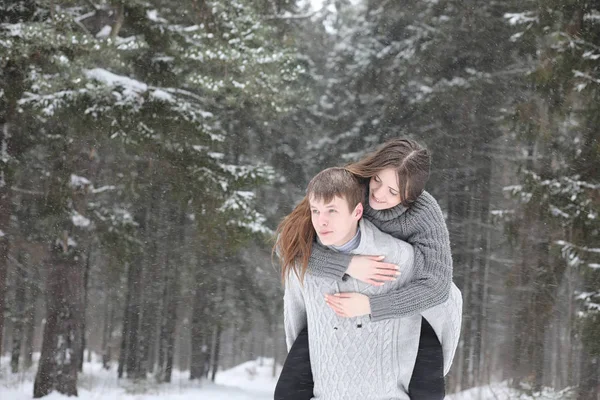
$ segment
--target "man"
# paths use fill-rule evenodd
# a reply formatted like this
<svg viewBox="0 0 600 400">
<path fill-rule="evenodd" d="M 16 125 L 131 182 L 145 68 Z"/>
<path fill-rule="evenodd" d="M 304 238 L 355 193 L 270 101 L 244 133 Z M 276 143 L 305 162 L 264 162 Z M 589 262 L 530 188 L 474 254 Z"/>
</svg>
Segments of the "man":
<svg viewBox="0 0 600 400">
<path fill-rule="evenodd" d="M 370 222 L 362 219 L 364 187 L 351 173 L 342 168 L 330 168 L 315 176 L 308 186 L 306 199 L 280 224 L 277 245 L 282 260 L 285 283 L 284 308 L 286 339 L 289 350 L 300 332 L 308 325 L 310 360 L 314 382 L 314 399 L 409 399 L 408 389 L 417 353 L 422 315 L 372 322 L 368 315 L 354 318 L 341 318 L 324 302 L 325 295 L 343 292 L 357 292 L 369 296 L 397 290 L 412 278 L 413 247 L 380 231 Z M 321 244 L 340 252 L 355 254 L 384 254 L 387 262 L 400 265 L 402 273 L 396 280 L 387 282 L 382 286 L 372 286 L 351 278 L 339 283 L 332 279 L 319 278 L 306 274 L 306 264 L 294 262 L 299 254 L 295 249 L 306 249 L 306 244 L 311 244 L 315 233 Z M 444 318 L 449 309 L 442 307 L 439 315 L 432 318 Z M 451 361 L 453 350 L 443 355 Z M 305 234 L 303 230 L 309 228 L 313 235 Z"/>
</svg>

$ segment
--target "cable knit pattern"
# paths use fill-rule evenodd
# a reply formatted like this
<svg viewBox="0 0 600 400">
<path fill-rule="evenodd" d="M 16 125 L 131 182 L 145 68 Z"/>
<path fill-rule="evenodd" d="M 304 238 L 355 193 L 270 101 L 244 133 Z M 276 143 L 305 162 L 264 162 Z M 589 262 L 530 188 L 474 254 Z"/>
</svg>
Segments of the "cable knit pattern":
<svg viewBox="0 0 600 400">
<path fill-rule="evenodd" d="M 343 282 L 328 278 L 319 278 L 307 274 L 302 285 L 294 273 L 287 279 L 284 298 L 284 316 L 287 345 L 289 349 L 302 329 L 308 325 L 310 359 L 314 382 L 314 400 L 409 400 L 407 393 L 417 354 L 422 320 L 421 315 L 399 319 L 390 319 L 375 323 L 367 317 L 349 318 L 338 317 L 326 304 L 323 296 L 343 291 L 360 292 L 369 296 L 380 295 L 398 289 L 412 279 L 412 269 L 414 254 L 412 246 L 379 231 L 372 223 L 364 219 L 360 221 L 361 239 L 359 246 L 351 253 L 358 254 L 371 254 L 376 250 L 387 256 L 386 260 L 402 266 L 405 272 L 399 279 L 379 287 L 375 287 L 351 278 Z"/>
<path fill-rule="evenodd" d="M 379 229 L 413 245 L 415 253 L 413 280 L 401 290 L 370 296 L 371 316 L 373 321 L 404 317 L 419 314 L 430 308 L 444 303 L 449 299 L 452 282 L 452 260 L 448 230 L 441 210 L 437 202 L 428 192 L 424 191 L 408 209 L 401 205 L 385 210 L 373 210 L 366 200 L 364 216 Z M 335 279 L 341 281 L 351 260 L 351 255 L 336 253 L 316 243 L 314 243 L 308 269 L 310 275 Z M 402 268 L 401 273 L 406 273 Z"/>
</svg>

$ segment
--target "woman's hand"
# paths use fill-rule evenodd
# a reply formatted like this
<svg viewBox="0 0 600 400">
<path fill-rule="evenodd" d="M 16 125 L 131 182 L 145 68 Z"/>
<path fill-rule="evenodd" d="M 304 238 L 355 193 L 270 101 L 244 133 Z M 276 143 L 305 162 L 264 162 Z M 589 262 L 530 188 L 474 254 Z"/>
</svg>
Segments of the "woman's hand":
<svg viewBox="0 0 600 400">
<path fill-rule="evenodd" d="M 346 273 L 354 278 L 374 286 L 381 286 L 387 281 L 391 281 L 396 280 L 397 275 L 400 275 L 399 269 L 397 265 L 383 262 L 384 256 L 371 256 L 355 255 L 352 258 Z"/>
<path fill-rule="evenodd" d="M 371 314 L 369 298 L 365 295 L 360 293 L 337 293 L 333 295 L 326 294 L 325 299 L 326 302 L 338 316 L 348 318 Z"/>
</svg>

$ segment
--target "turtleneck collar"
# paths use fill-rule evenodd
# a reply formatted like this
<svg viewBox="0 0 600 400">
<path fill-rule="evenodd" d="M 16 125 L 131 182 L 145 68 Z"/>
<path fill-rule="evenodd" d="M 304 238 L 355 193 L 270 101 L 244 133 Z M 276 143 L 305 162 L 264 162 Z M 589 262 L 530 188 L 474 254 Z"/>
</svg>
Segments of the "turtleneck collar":
<svg viewBox="0 0 600 400">
<path fill-rule="evenodd" d="M 371 207 L 369 203 L 369 199 L 367 198 L 364 205 L 364 214 L 373 219 L 380 221 L 389 221 L 399 217 L 406 212 L 407 208 L 401 204 L 398 204 L 397 206 L 387 209 L 380 210 L 376 210 Z"/>
</svg>

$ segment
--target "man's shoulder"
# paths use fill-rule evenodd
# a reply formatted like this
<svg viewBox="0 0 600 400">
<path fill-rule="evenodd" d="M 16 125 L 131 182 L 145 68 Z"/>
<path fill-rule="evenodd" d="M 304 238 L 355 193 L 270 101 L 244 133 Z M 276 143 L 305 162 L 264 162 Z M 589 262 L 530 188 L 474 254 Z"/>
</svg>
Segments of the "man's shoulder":
<svg viewBox="0 0 600 400">
<path fill-rule="evenodd" d="M 393 236 L 381 230 L 374 224 L 370 221 L 364 218 L 361 220 L 359 225 L 361 230 L 361 241 L 360 248 L 368 251 L 374 249 L 380 249 L 387 246 L 390 242 L 400 241 Z"/>
<path fill-rule="evenodd" d="M 380 255 L 385 256 L 385 261 L 402 265 L 408 263 L 412 263 L 414 248 L 408 243 L 382 231 L 369 221 L 366 221 L 361 224 L 361 242 L 359 247 L 352 253 L 362 255 Z"/>
<path fill-rule="evenodd" d="M 359 227 L 361 235 L 361 241 L 377 233 L 381 232 L 380 229 L 367 219 L 363 217 L 359 222 Z"/>
</svg>

